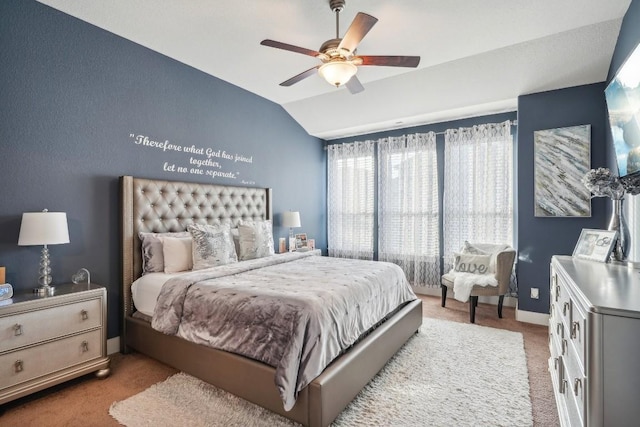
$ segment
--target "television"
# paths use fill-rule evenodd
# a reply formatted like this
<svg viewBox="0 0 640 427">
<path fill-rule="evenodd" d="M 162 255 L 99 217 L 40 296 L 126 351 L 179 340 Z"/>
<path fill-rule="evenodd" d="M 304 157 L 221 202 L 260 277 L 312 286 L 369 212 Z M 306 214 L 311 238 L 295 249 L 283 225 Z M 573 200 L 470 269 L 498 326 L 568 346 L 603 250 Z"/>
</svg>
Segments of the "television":
<svg viewBox="0 0 640 427">
<path fill-rule="evenodd" d="M 638 45 L 627 58 L 605 90 L 605 95 L 610 127 L 613 139 L 619 176 L 623 182 L 637 181 L 640 177 L 640 45 Z"/>
</svg>

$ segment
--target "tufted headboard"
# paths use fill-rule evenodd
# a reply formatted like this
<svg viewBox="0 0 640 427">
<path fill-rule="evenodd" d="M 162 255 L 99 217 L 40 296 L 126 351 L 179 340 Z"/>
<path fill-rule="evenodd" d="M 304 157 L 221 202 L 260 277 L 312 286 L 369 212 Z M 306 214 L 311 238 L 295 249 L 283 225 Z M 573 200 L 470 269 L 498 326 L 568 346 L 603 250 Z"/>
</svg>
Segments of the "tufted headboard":
<svg viewBox="0 0 640 427">
<path fill-rule="evenodd" d="M 229 220 L 232 227 L 237 226 L 240 220 L 249 220 L 272 219 L 271 188 L 254 188 L 138 178 L 130 176 L 121 176 L 120 181 L 121 244 L 124 317 L 131 316 L 133 309 L 130 286 L 141 274 L 142 268 L 141 242 L 138 236 L 138 232 L 158 232 L 185 231 L 189 223 L 214 224 Z"/>
</svg>

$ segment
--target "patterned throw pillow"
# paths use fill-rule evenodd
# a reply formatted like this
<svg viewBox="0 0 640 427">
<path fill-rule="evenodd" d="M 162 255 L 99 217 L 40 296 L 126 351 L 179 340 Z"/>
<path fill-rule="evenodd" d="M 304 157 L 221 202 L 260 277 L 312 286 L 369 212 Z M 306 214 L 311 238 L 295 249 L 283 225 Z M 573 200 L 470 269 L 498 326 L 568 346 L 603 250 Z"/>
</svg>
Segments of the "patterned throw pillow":
<svg viewBox="0 0 640 427">
<path fill-rule="evenodd" d="M 193 264 L 193 270 L 197 270 L 212 267 L 234 263 L 238 261 L 233 241 L 231 235 L 229 224 L 212 225 L 191 224 L 187 227 L 193 240 L 192 250 Z"/>
<path fill-rule="evenodd" d="M 272 224 L 270 220 L 264 220 L 262 221 L 243 221 L 238 225 L 240 250 L 239 257 L 240 261 L 247 260 L 269 256 L 274 254 L 274 244 L 272 232 Z"/>
<path fill-rule="evenodd" d="M 484 274 L 490 274 L 490 255 L 483 255 L 454 253 L 454 272 L 462 272 L 481 275 Z"/>
<path fill-rule="evenodd" d="M 188 237 L 190 233 L 186 232 L 151 233 L 153 232 L 140 232 L 139 237 L 141 241 L 142 259 L 142 269 L 143 274 L 154 272 L 164 272 L 164 263 L 163 248 L 161 238 L 164 237 Z"/>
</svg>

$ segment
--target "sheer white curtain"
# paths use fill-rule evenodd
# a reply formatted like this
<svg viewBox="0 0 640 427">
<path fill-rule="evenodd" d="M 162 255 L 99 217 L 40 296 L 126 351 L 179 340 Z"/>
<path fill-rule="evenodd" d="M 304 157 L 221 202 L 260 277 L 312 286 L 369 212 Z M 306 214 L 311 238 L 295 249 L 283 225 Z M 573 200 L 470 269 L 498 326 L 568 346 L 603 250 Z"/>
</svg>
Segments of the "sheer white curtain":
<svg viewBox="0 0 640 427">
<path fill-rule="evenodd" d="M 435 133 L 430 132 L 382 139 L 378 141 L 378 242 L 379 260 L 396 263 L 402 268 L 411 284 L 415 286 L 439 286 L 440 276 L 439 252 L 440 248 L 439 227 L 438 177 Z"/>
<path fill-rule="evenodd" d="M 374 199 L 375 154 L 373 141 L 328 145 L 328 251 L 330 256 L 365 259 L 373 259 Z"/>
<path fill-rule="evenodd" d="M 444 272 L 451 269 L 453 252 L 458 252 L 466 240 L 471 242 L 502 243 L 513 245 L 514 216 L 513 211 L 513 141 L 511 133 L 511 125 L 509 121 L 498 124 L 488 124 L 465 128 L 447 130 L 445 134 L 445 160 L 443 228 L 444 250 Z"/>
</svg>

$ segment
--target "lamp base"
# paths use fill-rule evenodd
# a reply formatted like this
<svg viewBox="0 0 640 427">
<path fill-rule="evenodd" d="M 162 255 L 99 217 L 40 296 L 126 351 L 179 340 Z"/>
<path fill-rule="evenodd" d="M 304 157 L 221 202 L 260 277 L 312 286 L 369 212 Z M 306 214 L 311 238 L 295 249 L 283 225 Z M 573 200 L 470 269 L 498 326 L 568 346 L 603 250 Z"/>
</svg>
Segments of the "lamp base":
<svg viewBox="0 0 640 427">
<path fill-rule="evenodd" d="M 43 285 L 45 286 L 38 287 L 33 289 L 33 293 L 36 294 L 40 296 L 53 296 L 55 293 L 55 287 L 47 285 Z"/>
</svg>

